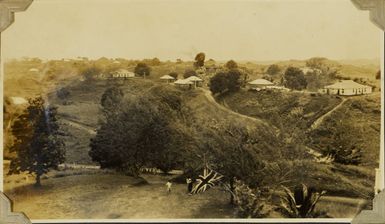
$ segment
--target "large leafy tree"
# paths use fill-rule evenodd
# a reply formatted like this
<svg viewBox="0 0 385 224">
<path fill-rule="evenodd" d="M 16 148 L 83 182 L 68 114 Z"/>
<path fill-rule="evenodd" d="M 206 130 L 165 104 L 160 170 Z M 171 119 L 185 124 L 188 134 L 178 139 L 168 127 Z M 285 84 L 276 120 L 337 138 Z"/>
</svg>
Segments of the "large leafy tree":
<svg viewBox="0 0 385 224">
<path fill-rule="evenodd" d="M 205 62 L 205 53 L 201 52 L 197 54 L 195 58 L 194 67 L 196 68 L 203 67 Z"/>
<path fill-rule="evenodd" d="M 106 118 L 97 131 L 97 135 L 92 139 L 90 144 L 91 148 L 89 154 L 93 160 L 99 163 L 102 168 L 112 168 L 122 172 L 128 175 L 139 176 L 141 168 L 145 166 L 150 167 L 156 167 L 165 172 L 167 172 L 179 164 L 179 154 L 182 149 L 180 142 L 175 141 L 177 132 L 171 125 L 180 107 L 180 100 L 177 93 L 168 91 L 160 88 L 153 88 L 146 94 L 140 97 L 132 99 L 128 101 L 123 100 L 116 106 L 120 109 L 115 113 L 105 113 Z"/>
<path fill-rule="evenodd" d="M 289 88 L 299 90 L 305 89 L 307 86 L 307 82 L 303 72 L 298 68 L 294 67 L 288 67 L 285 72 L 284 77 L 284 85 Z"/>
<path fill-rule="evenodd" d="M 235 69 L 239 68 L 238 67 L 238 65 L 234 60 L 230 60 L 226 62 L 225 67 L 230 70 Z"/>
<path fill-rule="evenodd" d="M 37 98 L 29 100 L 29 105 L 19 117 L 15 121 L 12 127 L 12 132 L 16 139 L 12 148 L 10 150 L 16 152 L 17 157 L 11 160 L 10 170 L 9 174 L 27 171 L 36 175 L 36 186 L 41 186 L 40 177 L 51 169 L 57 169 L 58 165 L 64 162 L 65 156 L 64 142 L 60 137 L 61 134 L 59 128 L 56 117 L 57 109 L 46 104 L 42 97 L 37 97 Z"/>
<path fill-rule="evenodd" d="M 151 72 L 151 68 L 145 63 L 141 62 L 137 64 L 134 70 L 134 73 L 140 76 L 146 77 L 144 76 L 149 76 Z"/>
<path fill-rule="evenodd" d="M 278 74 L 281 70 L 279 66 L 275 64 L 273 64 L 269 66 L 266 72 L 270 75 L 273 76 Z"/>
<path fill-rule="evenodd" d="M 218 93 L 221 94 L 227 92 L 234 92 L 240 89 L 242 82 L 241 77 L 241 73 L 236 69 L 231 69 L 233 70 L 219 72 L 210 79 L 210 89 L 214 94 Z"/>
<path fill-rule="evenodd" d="M 101 98 L 101 104 L 103 111 L 106 115 L 113 115 L 119 112 L 119 106 L 124 97 L 124 93 L 123 92 L 120 88 L 116 86 L 111 86 L 113 87 L 108 88 L 103 94 Z"/>
<path fill-rule="evenodd" d="M 186 69 L 183 75 L 183 76 L 185 79 L 190 77 L 193 76 L 197 76 L 197 74 L 195 70 L 191 69 Z"/>
</svg>

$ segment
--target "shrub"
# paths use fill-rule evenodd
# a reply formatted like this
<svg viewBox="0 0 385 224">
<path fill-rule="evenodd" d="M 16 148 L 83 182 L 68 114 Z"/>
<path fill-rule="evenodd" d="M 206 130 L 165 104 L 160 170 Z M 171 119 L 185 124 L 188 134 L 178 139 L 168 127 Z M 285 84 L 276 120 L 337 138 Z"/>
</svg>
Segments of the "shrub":
<svg viewBox="0 0 385 224">
<path fill-rule="evenodd" d="M 289 88 L 299 90 L 305 89 L 307 86 L 307 82 L 303 72 L 299 69 L 295 67 L 290 67 L 285 71 L 284 78 L 284 85 Z"/>
<path fill-rule="evenodd" d="M 176 72 L 170 72 L 168 75 L 176 79 L 178 78 L 178 73 Z"/>
<path fill-rule="evenodd" d="M 196 76 L 197 75 L 195 71 L 196 70 L 191 69 L 187 69 L 184 73 L 183 76 L 185 79 L 191 77 L 192 76 Z"/>
<path fill-rule="evenodd" d="M 289 218 L 316 218 L 322 215 L 326 215 L 319 212 L 315 212 L 315 207 L 319 200 L 326 192 L 326 191 L 319 192 L 321 193 L 316 192 L 314 188 L 309 188 L 303 184 L 295 188 L 293 193 L 289 188 L 283 187 L 285 192 L 285 196 L 281 197 L 281 205 L 279 209 L 283 215 Z"/>
<path fill-rule="evenodd" d="M 251 189 L 246 185 L 244 183 L 238 182 L 234 192 L 235 196 L 235 206 L 236 204 L 235 214 L 237 218 L 259 218 L 266 217 L 267 214 L 263 211 L 265 204 L 263 200 L 261 200 L 261 191 L 258 189 Z"/>
<path fill-rule="evenodd" d="M 141 63 L 143 62 L 139 63 L 138 63 L 134 70 L 134 73 L 140 76 L 146 77 L 144 76 L 149 76 L 151 72 L 151 68 L 145 63 Z"/>
<path fill-rule="evenodd" d="M 210 79 L 210 89 L 215 95 L 216 93 L 233 92 L 238 91 L 240 88 L 242 83 L 240 77 L 241 79 L 241 73 L 237 70 L 233 69 L 226 72 L 220 72 L 218 73 Z"/>
</svg>

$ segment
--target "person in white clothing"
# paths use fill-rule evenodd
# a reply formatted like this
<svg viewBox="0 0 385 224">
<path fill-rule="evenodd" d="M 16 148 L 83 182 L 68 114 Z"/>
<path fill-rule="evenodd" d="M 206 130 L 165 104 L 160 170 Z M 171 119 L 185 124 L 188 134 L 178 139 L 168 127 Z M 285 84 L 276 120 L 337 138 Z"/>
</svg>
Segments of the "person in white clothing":
<svg viewBox="0 0 385 224">
<path fill-rule="evenodd" d="M 169 181 L 166 183 L 167 193 L 171 193 L 171 191 L 172 183 Z"/>
</svg>

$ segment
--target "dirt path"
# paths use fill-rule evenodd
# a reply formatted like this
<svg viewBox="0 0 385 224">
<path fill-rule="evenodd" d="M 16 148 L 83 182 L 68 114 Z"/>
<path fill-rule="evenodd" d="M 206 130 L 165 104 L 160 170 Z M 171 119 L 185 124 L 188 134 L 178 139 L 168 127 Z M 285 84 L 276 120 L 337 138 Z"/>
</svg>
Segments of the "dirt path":
<svg viewBox="0 0 385 224">
<path fill-rule="evenodd" d="M 87 131 L 88 133 L 92 135 L 96 135 L 96 131 L 91 127 L 86 125 L 79 122 L 78 122 L 64 118 L 62 118 L 61 121 L 68 124 L 73 127 Z"/>
<path fill-rule="evenodd" d="M 199 88 L 204 92 L 205 97 L 209 100 L 208 101 L 214 105 L 219 109 L 226 112 L 227 113 L 231 114 L 248 121 L 262 123 L 267 126 L 268 126 L 272 127 L 273 126 L 260 119 L 241 114 L 234 111 L 217 102 L 214 98 L 211 91 L 203 88 Z"/>
<path fill-rule="evenodd" d="M 336 106 L 332 109 L 320 117 L 315 121 L 313 123 L 309 129 L 309 131 L 313 130 L 318 128 L 321 123 L 322 123 L 325 118 L 329 116 L 335 111 L 341 107 L 348 99 L 347 98 L 343 98 L 341 102 Z"/>
</svg>

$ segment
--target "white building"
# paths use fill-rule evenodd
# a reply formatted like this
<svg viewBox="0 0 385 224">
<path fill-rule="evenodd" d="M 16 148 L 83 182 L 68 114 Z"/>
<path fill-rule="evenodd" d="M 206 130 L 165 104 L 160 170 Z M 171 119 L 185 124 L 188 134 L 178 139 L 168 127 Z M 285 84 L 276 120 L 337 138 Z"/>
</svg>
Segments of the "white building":
<svg viewBox="0 0 385 224">
<path fill-rule="evenodd" d="M 319 69 L 307 67 L 303 67 L 299 69 L 306 75 L 308 73 L 313 73 L 320 74 L 323 72 Z"/>
<path fill-rule="evenodd" d="M 264 89 L 269 86 L 274 86 L 274 83 L 271 82 L 265 79 L 258 79 L 248 82 L 248 85 L 250 89 Z"/>
<path fill-rule="evenodd" d="M 135 73 L 129 71 L 125 69 L 120 69 L 118 70 L 112 74 L 112 78 L 122 78 L 124 79 L 129 78 L 133 78 L 135 77 Z"/>
<path fill-rule="evenodd" d="M 194 84 L 193 82 L 186 79 L 180 79 L 174 82 L 174 84 L 178 87 L 184 89 L 190 89 Z"/>
<path fill-rule="evenodd" d="M 166 81 L 168 83 L 174 80 L 175 80 L 175 78 L 169 75 L 165 75 L 161 77 L 160 78 L 160 79 Z"/>
<path fill-rule="evenodd" d="M 345 96 L 358 95 L 368 94 L 372 93 L 372 87 L 370 86 L 360 84 L 355 82 L 351 80 L 342 80 L 334 84 L 326 86 L 322 89 L 319 90 L 319 92 L 327 94 L 338 95 L 347 95 Z"/>
<path fill-rule="evenodd" d="M 196 76 L 191 76 L 186 79 L 187 80 L 193 83 L 195 87 L 200 86 L 201 86 L 201 85 L 203 81 L 202 79 Z"/>
</svg>

